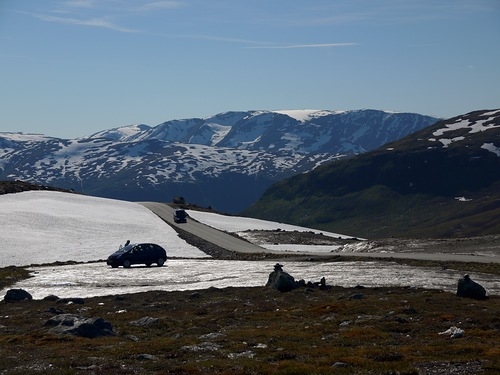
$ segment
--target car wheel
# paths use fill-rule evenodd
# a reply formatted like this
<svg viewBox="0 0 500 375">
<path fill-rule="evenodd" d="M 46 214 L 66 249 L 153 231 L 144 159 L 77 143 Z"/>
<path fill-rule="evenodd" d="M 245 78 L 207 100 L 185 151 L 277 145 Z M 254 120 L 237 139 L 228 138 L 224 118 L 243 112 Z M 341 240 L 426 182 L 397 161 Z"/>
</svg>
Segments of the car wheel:
<svg viewBox="0 0 500 375">
<path fill-rule="evenodd" d="M 145 262 L 146 267 L 150 267 L 152 263 L 151 262 L 147 262 L 146 264 Z"/>
<path fill-rule="evenodd" d="M 132 265 L 131 264 L 130 260 L 124 260 L 123 265 L 124 268 L 128 268 Z"/>
<path fill-rule="evenodd" d="M 157 262 L 157 264 L 159 267 L 163 266 L 163 265 L 165 261 L 163 258 L 159 258 Z"/>
</svg>

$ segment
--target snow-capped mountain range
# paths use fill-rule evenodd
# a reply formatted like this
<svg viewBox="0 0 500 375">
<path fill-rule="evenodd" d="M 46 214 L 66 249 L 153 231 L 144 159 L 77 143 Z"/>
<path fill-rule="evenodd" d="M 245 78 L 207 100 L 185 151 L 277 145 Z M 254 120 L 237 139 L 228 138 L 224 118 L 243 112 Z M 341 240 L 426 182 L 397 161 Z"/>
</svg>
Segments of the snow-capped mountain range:
<svg viewBox="0 0 500 375">
<path fill-rule="evenodd" d="M 18 133 L 0 133 L 0 180 L 16 179 L 73 189 L 90 195 L 128 200 L 146 200 L 171 201 L 174 196 L 182 196 L 189 202 L 233 213 L 239 212 L 255 201 L 270 184 L 288 176 L 309 171 L 324 163 L 374 149 L 433 124 L 438 120 L 429 116 L 373 110 L 340 111 L 318 110 L 291 110 L 287 111 L 246 111 L 221 113 L 211 117 L 168 121 L 153 127 L 144 124 L 127 126 L 101 131 L 90 136 L 70 140 L 38 135 Z"/>
</svg>

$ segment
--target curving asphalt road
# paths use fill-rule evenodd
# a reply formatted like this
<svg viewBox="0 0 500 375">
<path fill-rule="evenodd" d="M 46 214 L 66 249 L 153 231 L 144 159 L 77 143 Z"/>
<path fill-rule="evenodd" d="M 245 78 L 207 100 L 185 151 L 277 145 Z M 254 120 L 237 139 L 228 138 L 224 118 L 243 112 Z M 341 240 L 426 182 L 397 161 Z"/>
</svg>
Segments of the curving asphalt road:
<svg viewBox="0 0 500 375">
<path fill-rule="evenodd" d="M 169 224 L 180 228 L 198 237 L 223 248 L 231 251 L 247 253 L 269 253 L 283 255 L 283 251 L 275 251 L 266 249 L 235 237 L 189 218 L 187 223 L 174 223 L 173 216 L 174 209 L 165 203 L 153 202 L 138 202 L 142 205 L 150 210 Z M 305 256 L 323 257 L 342 256 L 351 257 L 409 259 L 423 260 L 468 262 L 485 263 L 500 263 L 500 256 L 488 256 L 445 253 L 429 253 L 425 252 L 407 253 L 396 253 L 338 252 L 324 253 L 304 252 L 305 253 L 296 252 L 296 256 L 307 255 Z"/>
<path fill-rule="evenodd" d="M 164 203 L 154 202 L 138 202 L 142 205 L 150 210 L 169 224 L 184 230 L 200 238 L 227 250 L 245 253 L 269 253 L 282 254 L 282 252 L 269 250 L 243 240 L 189 218 L 188 217 L 187 223 L 174 223 L 173 216 L 174 209 L 170 206 Z"/>
</svg>

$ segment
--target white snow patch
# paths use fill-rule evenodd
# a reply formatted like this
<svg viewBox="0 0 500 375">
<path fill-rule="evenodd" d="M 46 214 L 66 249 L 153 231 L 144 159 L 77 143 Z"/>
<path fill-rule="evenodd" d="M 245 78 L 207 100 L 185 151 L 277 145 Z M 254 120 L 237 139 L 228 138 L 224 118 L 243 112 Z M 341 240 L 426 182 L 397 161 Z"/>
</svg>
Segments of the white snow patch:
<svg viewBox="0 0 500 375">
<path fill-rule="evenodd" d="M 484 143 L 481 147 L 481 148 L 491 152 L 495 154 L 496 154 L 496 156 L 500 157 L 500 147 L 495 146 L 493 143 Z"/>
<path fill-rule="evenodd" d="M 500 126 L 494 123 L 490 123 L 493 119 L 493 117 L 488 117 L 488 118 L 471 123 L 470 119 L 459 119 L 454 123 L 448 124 L 443 128 L 437 130 L 432 134 L 436 137 L 442 136 L 444 133 L 461 129 L 468 129 L 470 134 L 481 132 L 491 129 L 500 127 Z"/>
<path fill-rule="evenodd" d="M 446 148 L 451 144 L 455 142 L 457 142 L 465 139 L 465 137 L 461 136 L 459 137 L 457 137 L 450 139 L 443 138 L 438 140 L 443 144 L 444 148 Z M 433 140 L 432 138 L 431 140 Z"/>
<path fill-rule="evenodd" d="M 136 203 L 60 192 L 38 191 L 29 191 L 20 193 L 0 195 L 0 237 L 2 241 L 2 255 L 0 259 L 0 267 L 50 263 L 57 261 L 72 261 L 85 262 L 105 259 L 122 244 L 127 240 L 137 242 L 154 242 L 165 248 L 169 257 L 200 258 L 208 257 L 205 253 L 183 241 L 172 228 L 143 206 Z M 247 235 L 247 230 L 268 230 L 305 231 L 319 233 L 336 238 L 353 238 L 348 236 L 292 225 L 236 216 L 229 216 L 189 210 L 189 215 L 198 221 L 223 231 Z M 335 250 L 333 246 L 277 246 L 265 244 L 265 248 L 286 251 L 308 251 L 316 253 Z"/>
<path fill-rule="evenodd" d="M 442 136 L 445 132 L 454 131 L 460 129 L 467 128 L 470 124 L 469 120 L 459 120 L 455 123 L 451 124 L 447 124 L 445 128 L 442 128 L 437 130 L 432 134 L 436 137 Z"/>
<path fill-rule="evenodd" d="M 496 110 L 488 112 L 487 112 L 482 115 L 486 116 L 495 117 L 499 115 L 500 115 L 500 110 Z"/>
<path fill-rule="evenodd" d="M 291 244 L 263 244 L 261 246 L 268 250 L 288 252 L 289 253 L 297 252 L 302 253 L 307 253 L 311 252 L 318 253 L 325 253 L 338 252 L 344 247 L 340 245 L 313 245 Z"/>
<path fill-rule="evenodd" d="M 229 216 L 206 212 L 188 210 L 190 217 L 214 228 L 232 233 L 239 233 L 249 230 L 282 230 L 287 231 L 310 232 L 336 238 L 350 239 L 354 237 L 330 232 L 282 223 L 268 221 L 264 220 L 235 216 Z"/>
<path fill-rule="evenodd" d="M 344 113 L 346 111 L 319 110 L 305 109 L 303 110 L 277 110 L 272 112 L 286 115 L 295 119 L 298 121 L 303 122 L 309 121 L 314 118 L 317 118 L 329 115 L 336 114 Z"/>
<path fill-rule="evenodd" d="M 153 242 L 165 247 L 168 256 L 197 258 L 208 256 L 179 238 L 174 230 L 146 208 L 136 203 L 59 192 L 29 191 L 20 193 L 0 195 L 0 237 L 2 241 L 2 255 L 0 259 L 0 267 L 47 263 L 58 261 L 89 261 L 105 259 L 128 239 L 134 242 Z"/>
<path fill-rule="evenodd" d="M 40 134 L 36 134 L 19 132 L 0 132 L 0 137 L 14 141 L 26 142 L 30 141 L 34 141 L 38 142 L 41 141 L 45 141 L 53 139 L 57 139 L 52 137 Z"/>
</svg>

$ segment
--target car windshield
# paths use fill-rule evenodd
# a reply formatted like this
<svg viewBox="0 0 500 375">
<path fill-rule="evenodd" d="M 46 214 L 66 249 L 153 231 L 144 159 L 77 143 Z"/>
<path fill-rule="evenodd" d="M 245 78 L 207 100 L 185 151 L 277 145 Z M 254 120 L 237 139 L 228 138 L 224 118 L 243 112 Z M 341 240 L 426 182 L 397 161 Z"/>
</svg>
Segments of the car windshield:
<svg viewBox="0 0 500 375">
<path fill-rule="evenodd" d="M 134 247 L 136 245 L 128 245 L 126 246 L 120 245 L 119 249 L 115 252 L 119 253 L 123 253 L 128 251 Z"/>
<path fill-rule="evenodd" d="M 178 210 L 177 212 L 176 210 L 176 216 L 183 218 L 186 216 L 186 212 L 182 210 Z"/>
</svg>

